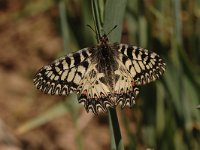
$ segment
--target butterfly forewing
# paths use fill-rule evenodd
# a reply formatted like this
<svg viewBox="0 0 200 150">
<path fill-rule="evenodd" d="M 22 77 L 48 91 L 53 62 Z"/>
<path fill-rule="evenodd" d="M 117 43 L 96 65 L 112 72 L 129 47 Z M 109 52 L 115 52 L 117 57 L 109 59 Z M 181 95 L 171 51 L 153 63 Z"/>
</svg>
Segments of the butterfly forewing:
<svg viewBox="0 0 200 150">
<path fill-rule="evenodd" d="M 165 70 L 165 63 L 163 63 L 162 59 L 157 54 L 153 52 L 149 52 L 148 50 L 134 46 L 132 46 L 125 44 L 119 44 L 119 46 L 118 51 L 124 55 L 120 55 L 120 59 L 127 69 L 131 74 L 133 78 L 136 85 L 141 85 L 146 84 L 153 81 L 157 79 L 162 75 Z"/>
<path fill-rule="evenodd" d="M 38 89 L 46 93 L 54 95 L 54 94 L 59 95 L 67 95 L 70 93 L 77 91 L 79 84 L 87 70 L 90 64 L 89 58 L 88 58 L 91 54 L 90 50 L 86 48 L 74 53 L 69 54 L 66 56 L 64 56 L 56 60 L 52 63 L 49 65 L 45 66 L 39 70 L 35 76 L 34 81 L 34 83 Z"/>
</svg>

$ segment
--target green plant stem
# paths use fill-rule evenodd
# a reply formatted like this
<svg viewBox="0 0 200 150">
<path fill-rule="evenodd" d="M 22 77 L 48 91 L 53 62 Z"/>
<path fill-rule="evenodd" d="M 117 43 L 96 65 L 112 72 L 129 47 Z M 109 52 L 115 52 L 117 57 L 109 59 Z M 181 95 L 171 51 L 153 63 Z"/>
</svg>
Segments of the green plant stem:
<svg viewBox="0 0 200 150">
<path fill-rule="evenodd" d="M 117 114 L 115 109 L 111 108 L 108 110 L 109 120 L 109 124 L 111 136 L 111 149 L 114 150 L 124 150 L 124 148 L 121 135 L 119 124 Z"/>
<path fill-rule="evenodd" d="M 96 36 L 96 38 L 99 43 L 99 39 L 100 41 L 99 37 L 101 34 L 103 23 L 103 14 L 104 6 L 103 1 L 99 0 L 98 1 L 96 0 L 92 0 L 91 3 L 93 16 L 95 27 L 96 33 L 97 31 Z"/>
</svg>

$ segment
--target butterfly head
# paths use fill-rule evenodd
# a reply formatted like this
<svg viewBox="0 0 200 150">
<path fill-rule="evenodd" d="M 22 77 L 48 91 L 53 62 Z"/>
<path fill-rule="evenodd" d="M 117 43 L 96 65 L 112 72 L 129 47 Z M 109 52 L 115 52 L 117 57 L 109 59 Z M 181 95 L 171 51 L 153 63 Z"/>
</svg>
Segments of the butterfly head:
<svg viewBox="0 0 200 150">
<path fill-rule="evenodd" d="M 108 41 L 109 41 L 107 35 L 106 34 L 102 34 L 104 35 L 100 37 L 100 41 L 101 45 L 107 45 Z"/>
<path fill-rule="evenodd" d="M 101 45 L 107 45 L 109 41 L 108 39 L 108 35 L 118 26 L 116 25 L 106 34 L 104 33 L 103 35 L 99 37 Z M 100 35 L 100 34 L 99 33 L 99 35 Z"/>
</svg>

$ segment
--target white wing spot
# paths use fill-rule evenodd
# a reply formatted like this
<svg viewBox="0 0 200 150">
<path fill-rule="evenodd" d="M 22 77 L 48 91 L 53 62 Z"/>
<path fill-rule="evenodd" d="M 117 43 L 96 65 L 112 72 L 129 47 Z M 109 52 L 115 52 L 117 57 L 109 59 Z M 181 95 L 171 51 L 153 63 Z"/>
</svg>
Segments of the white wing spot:
<svg viewBox="0 0 200 150">
<path fill-rule="evenodd" d="M 153 66 L 149 61 L 149 64 L 147 64 L 151 67 L 149 68 L 153 68 Z"/>
<path fill-rule="evenodd" d="M 125 67 L 126 65 L 128 69 L 131 64 L 132 66 L 131 60 L 129 58 L 125 63 Z"/>
<path fill-rule="evenodd" d="M 152 59 L 149 61 L 154 65 L 155 65 L 155 61 L 157 61 Z"/>
<path fill-rule="evenodd" d="M 133 61 L 134 66 L 136 71 L 139 73 L 141 72 L 141 70 L 137 62 L 135 61 Z"/>
<path fill-rule="evenodd" d="M 65 70 L 69 69 L 68 64 L 66 61 L 67 60 L 63 60 L 62 62 L 63 66 L 64 71 Z"/>
<path fill-rule="evenodd" d="M 60 70 L 60 68 L 59 67 L 55 67 L 55 69 L 58 73 Z"/>
<path fill-rule="evenodd" d="M 78 67 L 77 71 L 83 73 L 81 72 L 85 72 L 86 68 L 82 66 L 78 66 Z"/>
<path fill-rule="evenodd" d="M 61 80 L 64 81 L 65 80 L 68 73 L 68 70 L 66 70 L 62 73 Z"/>
<path fill-rule="evenodd" d="M 53 72 L 51 70 L 47 75 L 47 77 L 50 77 L 51 76 Z"/>
<path fill-rule="evenodd" d="M 150 69 L 150 66 L 148 65 L 145 66 L 147 67 L 145 68 Z"/>
<path fill-rule="evenodd" d="M 80 80 L 81 82 L 81 78 L 77 73 L 74 79 L 74 83 L 77 84 L 79 84 Z"/>
<path fill-rule="evenodd" d="M 70 68 L 74 66 L 74 63 L 75 61 L 73 57 L 70 57 L 71 62 L 70 67 Z"/>
<path fill-rule="evenodd" d="M 53 73 L 50 78 L 52 81 L 54 79 L 55 75 Z"/>
<path fill-rule="evenodd" d="M 136 75 L 136 69 L 135 71 L 134 67 L 131 67 L 130 73 L 131 73 L 133 77 Z"/>
<path fill-rule="evenodd" d="M 71 82 L 74 77 L 74 74 L 76 69 L 74 68 L 73 67 L 69 73 L 67 80 L 69 82 Z"/>
<path fill-rule="evenodd" d="M 59 78 L 59 76 L 57 76 L 53 79 L 57 81 Z"/>
<path fill-rule="evenodd" d="M 143 63 L 141 62 L 143 61 L 140 61 L 138 62 L 140 66 L 142 69 L 143 70 L 145 70 L 145 67 Z"/>
</svg>

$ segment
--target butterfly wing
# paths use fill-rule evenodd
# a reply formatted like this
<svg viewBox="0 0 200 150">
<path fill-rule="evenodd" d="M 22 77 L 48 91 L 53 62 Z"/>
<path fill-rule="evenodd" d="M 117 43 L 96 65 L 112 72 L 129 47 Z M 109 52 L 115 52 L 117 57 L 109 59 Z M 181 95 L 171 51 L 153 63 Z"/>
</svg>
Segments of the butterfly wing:
<svg viewBox="0 0 200 150">
<path fill-rule="evenodd" d="M 116 79 L 115 84 L 116 82 L 114 90 L 115 92 L 116 105 L 120 104 L 122 109 L 123 108 L 126 106 L 132 107 L 135 103 L 135 99 L 139 92 L 139 89 L 135 86 L 134 81 L 131 74 L 128 71 L 125 66 L 122 62 L 123 61 L 117 60 L 119 68 L 118 68 L 115 72 Z M 121 56 L 122 58 L 122 54 L 120 54 Z"/>
<path fill-rule="evenodd" d="M 81 50 L 80 50 L 75 53 L 72 53 L 62 57 L 56 60 L 52 63 L 49 65 L 45 66 L 42 68 L 37 72 L 33 81 L 37 88 L 45 93 L 54 95 L 68 95 L 69 93 L 76 92 L 80 82 L 84 76 L 91 62 L 90 63 L 89 57 L 91 54 L 90 49 L 86 48 Z"/>
<path fill-rule="evenodd" d="M 97 69 L 96 68 L 97 64 L 92 64 L 89 68 L 82 81 L 81 82 L 79 87 L 78 87 L 80 95 L 78 99 L 79 103 L 83 103 L 87 112 L 90 111 L 91 111 L 96 114 L 101 111 L 106 112 L 108 107 L 113 107 L 114 105 L 113 98 L 109 88 L 106 83 L 105 80 L 105 74 L 103 73 L 99 73 Z"/>
<path fill-rule="evenodd" d="M 125 44 L 119 44 L 119 46 L 118 51 L 122 54 L 119 58 L 125 66 L 130 73 L 133 78 L 135 83 L 133 84 L 138 85 L 143 85 L 153 81 L 157 79 L 164 73 L 165 69 L 165 63 L 163 63 L 162 59 L 157 54 L 153 52 L 149 52 L 148 50 L 134 46 L 132 46 Z"/>
</svg>

